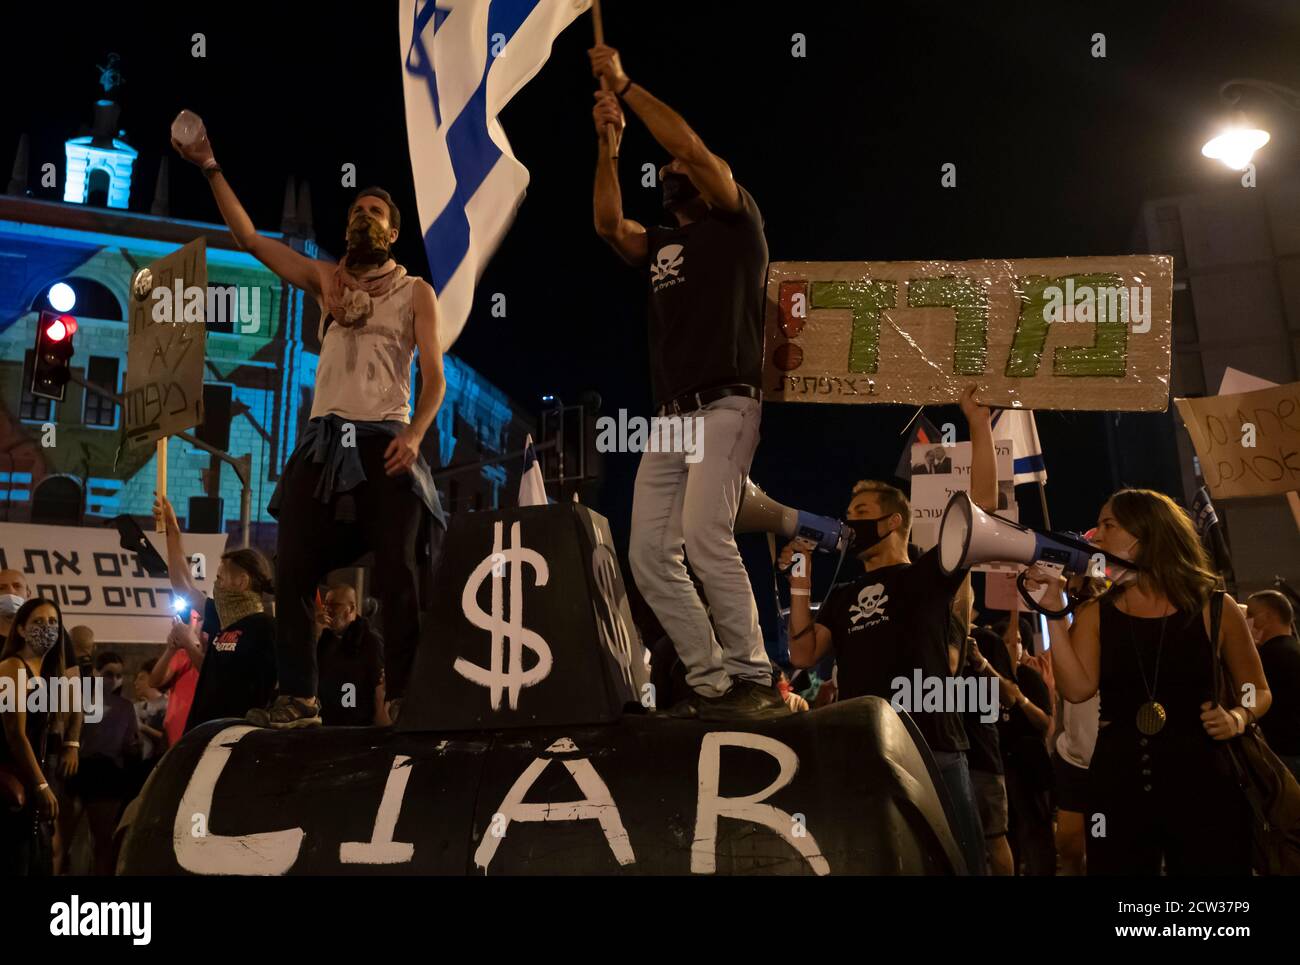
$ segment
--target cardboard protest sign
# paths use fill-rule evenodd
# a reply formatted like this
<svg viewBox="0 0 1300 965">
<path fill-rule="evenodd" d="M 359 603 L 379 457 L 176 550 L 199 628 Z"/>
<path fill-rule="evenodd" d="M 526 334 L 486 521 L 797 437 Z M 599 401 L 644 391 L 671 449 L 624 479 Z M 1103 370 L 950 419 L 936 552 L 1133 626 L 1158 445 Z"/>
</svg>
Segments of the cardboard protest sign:
<svg viewBox="0 0 1300 965">
<path fill-rule="evenodd" d="M 965 385 L 977 382 L 981 403 L 1010 408 L 1084 410 L 1165 411 L 1168 401 L 1171 338 L 1172 260 L 1165 256 L 1130 256 L 954 262 L 775 262 L 768 269 L 763 397 L 768 401 L 852 404 L 887 402 L 915 405 L 956 403 Z"/>
<path fill-rule="evenodd" d="M 152 447 L 159 439 L 197 426 L 201 422 L 205 349 L 205 308 L 207 293 L 206 248 L 203 237 L 137 271 L 132 280 L 129 317 L 127 364 L 124 398 L 124 451 Z"/>
<path fill-rule="evenodd" d="M 952 495 L 957 492 L 970 492 L 971 442 L 915 444 L 912 448 L 912 477 L 910 501 L 913 521 L 910 541 L 924 552 L 937 543 L 943 513 Z M 1018 508 L 1014 496 L 1012 444 L 1008 439 L 994 442 L 999 480 L 999 516 L 1018 521 Z"/>
<path fill-rule="evenodd" d="M 1202 475 L 1213 499 L 1274 495 L 1300 489 L 1300 382 L 1237 394 L 1193 399 L 1174 399 L 1191 437 L 1201 465 Z"/>
</svg>

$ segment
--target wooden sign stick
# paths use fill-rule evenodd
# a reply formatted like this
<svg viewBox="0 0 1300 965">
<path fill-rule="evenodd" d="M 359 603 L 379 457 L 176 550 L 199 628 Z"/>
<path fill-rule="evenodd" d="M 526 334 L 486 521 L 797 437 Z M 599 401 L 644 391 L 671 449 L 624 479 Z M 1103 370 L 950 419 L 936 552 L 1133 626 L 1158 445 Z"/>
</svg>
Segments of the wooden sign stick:
<svg viewBox="0 0 1300 965">
<path fill-rule="evenodd" d="M 167 495 L 167 449 L 168 437 L 164 436 L 157 441 L 157 492 L 160 497 L 165 499 Z M 161 515 L 156 523 L 156 532 L 165 533 L 166 526 Z"/>
</svg>

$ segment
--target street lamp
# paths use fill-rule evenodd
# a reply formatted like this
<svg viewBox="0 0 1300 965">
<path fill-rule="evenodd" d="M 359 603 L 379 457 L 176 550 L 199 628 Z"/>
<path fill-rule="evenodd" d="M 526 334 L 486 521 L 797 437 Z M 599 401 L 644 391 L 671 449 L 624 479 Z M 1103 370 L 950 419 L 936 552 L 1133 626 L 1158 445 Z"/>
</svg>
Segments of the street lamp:
<svg viewBox="0 0 1300 965">
<path fill-rule="evenodd" d="M 1259 79 L 1241 78 L 1228 81 L 1220 87 L 1220 94 L 1230 107 L 1232 116 L 1230 123 L 1203 145 L 1201 152 L 1204 156 L 1221 161 L 1232 170 L 1243 170 L 1249 165 L 1254 153 L 1270 141 L 1270 133 L 1254 125 L 1239 108 L 1243 90 L 1249 89 L 1270 93 L 1291 109 L 1300 111 L 1300 92 L 1279 84 Z"/>
</svg>

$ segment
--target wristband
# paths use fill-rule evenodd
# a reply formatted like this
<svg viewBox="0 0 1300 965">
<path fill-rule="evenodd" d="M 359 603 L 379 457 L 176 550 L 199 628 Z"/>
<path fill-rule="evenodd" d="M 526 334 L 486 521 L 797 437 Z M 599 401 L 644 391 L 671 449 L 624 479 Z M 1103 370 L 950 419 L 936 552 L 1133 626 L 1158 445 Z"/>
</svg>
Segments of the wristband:
<svg viewBox="0 0 1300 965">
<path fill-rule="evenodd" d="M 810 596 L 810 591 L 806 589 L 791 588 L 789 592 L 791 596 L 799 596 L 806 597 Z"/>
<path fill-rule="evenodd" d="M 62 745 L 66 748 L 70 747 L 79 749 L 80 745 L 80 741 L 64 741 Z"/>
<path fill-rule="evenodd" d="M 616 97 L 622 99 L 633 84 L 633 81 L 629 78 L 627 82 L 621 90 L 616 92 Z"/>
<path fill-rule="evenodd" d="M 1237 733 L 1244 733 L 1246 726 L 1246 721 L 1244 716 L 1239 716 L 1237 713 L 1238 708 L 1234 708 L 1228 711 L 1229 715 L 1238 723 Z"/>
<path fill-rule="evenodd" d="M 222 172 L 222 168 L 215 160 L 215 158 L 210 158 L 202 164 L 201 169 L 205 176 L 210 177 L 214 174 Z"/>
<path fill-rule="evenodd" d="M 38 791 L 42 791 L 47 789 L 51 786 L 46 782 L 40 784 L 37 789 Z"/>
</svg>

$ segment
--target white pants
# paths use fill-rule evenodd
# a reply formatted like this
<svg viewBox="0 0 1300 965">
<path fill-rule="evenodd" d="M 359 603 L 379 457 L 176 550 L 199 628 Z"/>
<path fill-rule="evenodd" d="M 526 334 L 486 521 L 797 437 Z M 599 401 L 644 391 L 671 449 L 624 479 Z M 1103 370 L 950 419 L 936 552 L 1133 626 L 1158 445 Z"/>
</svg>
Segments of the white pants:
<svg viewBox="0 0 1300 965">
<path fill-rule="evenodd" d="M 758 614 L 748 575 L 734 539 L 734 521 L 759 435 L 761 402 L 741 396 L 723 398 L 683 417 L 695 421 L 698 461 L 688 452 L 643 452 L 636 478 L 629 553 L 635 583 L 672 641 L 687 670 L 687 683 L 696 691 L 712 697 L 727 692 L 734 677 L 770 684 L 771 671 L 758 624 Z M 712 612 L 712 622 L 688 574 L 683 555 L 699 579 Z"/>
</svg>

